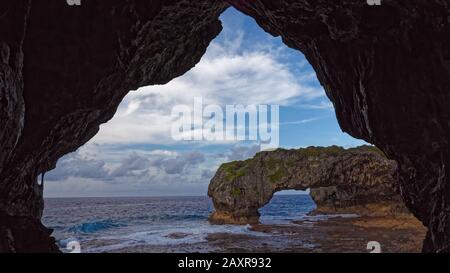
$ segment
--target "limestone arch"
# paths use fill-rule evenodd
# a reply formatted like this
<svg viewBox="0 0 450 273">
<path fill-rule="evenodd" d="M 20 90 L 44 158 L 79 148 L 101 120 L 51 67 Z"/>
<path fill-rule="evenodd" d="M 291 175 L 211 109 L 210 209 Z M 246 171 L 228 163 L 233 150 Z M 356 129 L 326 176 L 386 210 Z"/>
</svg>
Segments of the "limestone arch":
<svg viewBox="0 0 450 273">
<path fill-rule="evenodd" d="M 254 158 L 244 161 L 237 161 L 223 164 L 211 181 L 208 193 L 214 203 L 215 211 L 210 218 L 211 222 L 238 224 L 257 223 L 259 219 L 259 209 L 269 203 L 275 193 L 284 190 L 302 190 L 311 189 L 309 193 L 318 206 L 316 212 L 358 211 L 365 214 L 388 213 L 396 213 L 404 210 L 399 196 L 394 189 L 396 169 L 396 163 L 388 159 L 376 148 L 369 146 L 365 146 L 349 149 L 334 146 L 332 147 L 311 147 L 303 149 L 291 150 L 279 149 L 275 151 L 258 153 Z M 386 207 L 381 211 L 371 210 L 371 206 L 383 203 Z"/>
</svg>

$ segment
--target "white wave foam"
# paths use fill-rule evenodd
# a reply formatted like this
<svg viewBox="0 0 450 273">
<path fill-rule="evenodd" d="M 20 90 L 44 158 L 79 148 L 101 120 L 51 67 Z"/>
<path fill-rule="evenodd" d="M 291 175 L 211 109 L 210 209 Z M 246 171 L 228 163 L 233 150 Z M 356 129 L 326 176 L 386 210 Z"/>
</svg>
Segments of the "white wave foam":
<svg viewBox="0 0 450 273">
<path fill-rule="evenodd" d="M 196 223 L 196 225 L 188 226 L 183 226 L 156 230 L 135 232 L 130 234 L 118 236 L 107 236 L 97 239 L 101 241 L 119 241 L 119 243 L 88 249 L 87 252 L 106 252 L 119 250 L 124 248 L 149 245 L 147 246 L 160 246 L 190 244 L 202 243 L 207 241 L 207 236 L 211 234 L 221 233 L 234 234 L 244 234 L 254 236 L 268 236 L 267 234 L 250 230 L 250 225 L 244 226 L 220 225 L 211 225 L 207 223 Z M 173 234 L 183 234 L 178 238 L 174 238 Z"/>
</svg>

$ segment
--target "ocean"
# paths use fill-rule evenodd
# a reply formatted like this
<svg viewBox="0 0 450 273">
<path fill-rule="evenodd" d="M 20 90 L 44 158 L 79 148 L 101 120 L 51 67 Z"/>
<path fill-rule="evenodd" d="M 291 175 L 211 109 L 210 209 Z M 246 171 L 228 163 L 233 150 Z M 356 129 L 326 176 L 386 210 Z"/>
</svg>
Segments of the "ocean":
<svg viewBox="0 0 450 273">
<path fill-rule="evenodd" d="M 261 250 L 258 246 L 267 246 L 267 233 L 253 230 L 250 226 L 212 225 L 207 220 L 209 215 L 213 210 L 212 201 L 207 197 L 125 197 L 121 198 L 46 198 L 43 222 L 47 227 L 54 229 L 53 234 L 63 252 L 68 242 L 76 241 L 80 243 L 82 252 L 227 252 Z M 314 202 L 309 195 L 275 195 L 269 204 L 260 210 L 261 216 L 261 223 L 268 226 L 275 225 L 288 225 L 297 220 L 306 219 L 308 212 L 314 210 L 315 206 Z M 283 241 L 290 238 L 280 238 L 272 247 L 283 247 Z M 250 240 L 253 246 L 243 243 Z"/>
</svg>

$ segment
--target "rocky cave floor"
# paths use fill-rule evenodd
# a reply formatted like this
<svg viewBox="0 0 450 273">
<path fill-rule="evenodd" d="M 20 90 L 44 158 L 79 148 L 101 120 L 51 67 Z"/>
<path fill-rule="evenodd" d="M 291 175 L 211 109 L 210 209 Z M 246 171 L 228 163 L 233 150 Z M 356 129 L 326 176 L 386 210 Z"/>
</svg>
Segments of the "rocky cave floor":
<svg viewBox="0 0 450 273">
<path fill-rule="evenodd" d="M 259 235 L 220 233 L 209 234 L 205 242 L 172 246 L 168 245 L 162 246 L 138 246 L 121 249 L 116 252 L 155 252 L 159 253 L 182 252 L 188 253 L 205 252 L 246 253 L 263 253 L 270 252 L 293 253 L 367 253 L 367 243 L 374 240 L 381 244 L 381 251 L 385 253 L 421 253 L 422 244 L 426 234 L 426 230 L 418 220 L 409 216 L 397 216 L 395 217 L 364 217 L 350 218 L 338 217 L 322 221 L 295 221 L 289 224 L 264 225 L 266 224 L 251 225 L 250 230 L 258 232 Z M 185 234 L 173 234 L 173 237 L 183 238 Z"/>
</svg>

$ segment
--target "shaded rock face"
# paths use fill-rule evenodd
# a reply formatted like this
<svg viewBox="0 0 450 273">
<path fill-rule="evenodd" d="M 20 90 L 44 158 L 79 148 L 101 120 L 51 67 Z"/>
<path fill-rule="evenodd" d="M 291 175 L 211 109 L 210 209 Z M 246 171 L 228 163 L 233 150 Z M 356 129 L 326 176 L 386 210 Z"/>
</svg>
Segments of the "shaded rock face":
<svg viewBox="0 0 450 273">
<path fill-rule="evenodd" d="M 369 6 L 366 1 L 345 0 L 341 1 L 311 0 L 288 1 L 282 0 L 227 0 L 241 11 L 255 18 L 260 26 L 275 36 L 281 36 L 288 46 L 301 50 L 313 66 L 319 79 L 335 107 L 340 126 L 345 132 L 374 144 L 385 152 L 389 158 L 396 160 L 399 165 L 399 188 L 406 205 L 429 229 L 423 251 L 450 252 L 450 144 L 450 1 L 422 0 L 409 1 L 383 0 L 381 6 Z"/>
<path fill-rule="evenodd" d="M 42 187 L 37 182 L 38 175 L 53 168 L 60 157 L 77 149 L 96 134 L 100 125 L 112 118 L 121 100 L 128 92 L 141 86 L 165 83 L 189 70 L 200 60 L 210 42 L 222 29 L 218 17 L 226 6 L 223 2 L 208 0 L 193 1 L 185 0 L 150 1 L 146 0 L 96 0 L 82 1 L 81 7 L 71 7 L 63 0 L 32 1 L 26 0 L 7 0 L 0 5 L 0 121 L 2 127 L 0 134 L 0 213 L 6 215 L 0 223 L 0 252 L 52 251 L 50 233 L 40 223 L 43 207 Z M 27 234 L 41 234 L 31 241 Z"/>
<path fill-rule="evenodd" d="M 245 161 L 239 161 L 223 164 L 211 181 L 208 193 L 214 203 L 215 211 L 210 218 L 211 222 L 238 224 L 257 223 L 259 216 L 258 210 L 270 201 L 274 193 L 283 190 L 305 190 L 311 188 L 311 194 L 317 206 L 316 212 L 337 213 L 353 213 L 382 216 L 394 214 L 407 211 L 395 189 L 396 163 L 386 158 L 369 145 L 346 150 L 339 147 L 313 147 L 295 150 L 279 150 L 259 153 L 253 158 Z"/>
<path fill-rule="evenodd" d="M 58 248 L 53 237 L 51 237 L 52 230 L 45 227 L 39 219 L 35 219 L 28 217 L 9 216 L 2 212 L 0 212 L 0 253 L 18 252 L 22 253 L 59 252 Z"/>
<path fill-rule="evenodd" d="M 42 189 L 35 184 L 37 175 L 53 168 L 57 159 L 81 146 L 97 132 L 100 125 L 112 117 L 120 101 L 128 91 L 144 85 L 163 83 L 184 73 L 198 61 L 209 43 L 220 31 L 218 16 L 226 5 L 218 0 L 154 0 L 95 0 L 83 1 L 82 7 L 68 7 L 65 1 L 7 0 L 0 5 L 0 143 L 0 210 L 7 215 L 39 220 L 42 210 Z M 441 0 L 421 0 L 409 1 L 383 0 L 381 6 L 368 6 L 366 1 L 288 0 L 225 0 L 256 20 L 259 25 L 275 36 L 281 36 L 287 45 L 302 51 L 316 70 L 318 77 L 335 106 L 338 120 L 343 130 L 376 145 L 399 164 L 400 192 L 408 208 L 430 229 L 424 247 L 425 251 L 450 251 L 450 185 L 449 180 L 450 140 L 450 2 Z"/>
<path fill-rule="evenodd" d="M 376 186 L 370 190 L 366 187 L 354 186 L 333 186 L 310 189 L 310 195 L 318 207 L 311 213 L 312 215 L 317 214 L 355 214 L 363 216 L 376 217 L 385 217 L 389 218 L 403 216 L 415 219 L 411 214 L 404 204 L 399 194 L 392 188 L 384 189 L 385 186 Z M 381 193 L 382 190 L 388 190 L 384 193 Z M 363 179 L 361 175 L 359 177 Z"/>
</svg>

